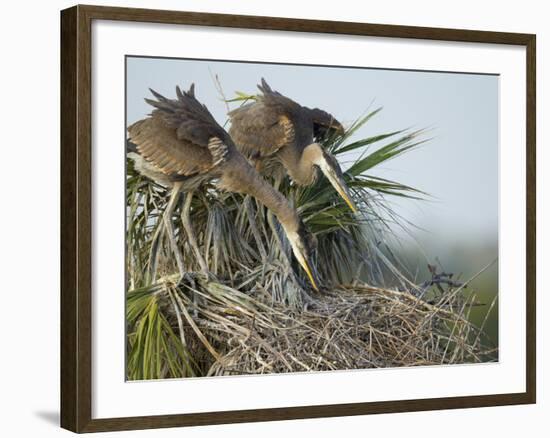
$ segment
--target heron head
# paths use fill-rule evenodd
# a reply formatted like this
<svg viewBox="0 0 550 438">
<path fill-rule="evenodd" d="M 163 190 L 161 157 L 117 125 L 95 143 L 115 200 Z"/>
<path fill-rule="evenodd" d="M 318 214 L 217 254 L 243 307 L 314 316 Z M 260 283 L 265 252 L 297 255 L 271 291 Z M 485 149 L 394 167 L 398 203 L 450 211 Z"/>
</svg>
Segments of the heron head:
<svg viewBox="0 0 550 438">
<path fill-rule="evenodd" d="M 330 153 L 323 149 L 321 145 L 317 143 L 312 143 L 304 149 L 305 158 L 320 169 L 340 196 L 354 213 L 357 212 L 357 208 L 354 202 L 349 189 L 345 182 L 343 173 L 337 159 Z"/>
<path fill-rule="evenodd" d="M 298 228 L 291 230 L 284 226 L 287 237 L 291 245 L 295 257 L 306 273 L 309 280 L 315 290 L 319 290 L 319 283 L 317 271 L 315 265 L 312 260 L 313 254 L 317 245 L 317 241 L 314 235 L 309 232 L 301 220 L 297 219 Z"/>
</svg>

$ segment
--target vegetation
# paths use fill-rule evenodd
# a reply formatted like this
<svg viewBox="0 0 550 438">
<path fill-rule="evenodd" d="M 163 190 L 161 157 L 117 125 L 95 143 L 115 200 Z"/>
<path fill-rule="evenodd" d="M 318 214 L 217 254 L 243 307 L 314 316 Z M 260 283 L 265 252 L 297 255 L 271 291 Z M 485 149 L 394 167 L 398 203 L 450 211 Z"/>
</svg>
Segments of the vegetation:
<svg viewBox="0 0 550 438">
<path fill-rule="evenodd" d="M 286 179 L 279 189 L 291 201 L 318 242 L 315 260 L 324 288 L 319 294 L 312 291 L 302 271 L 293 259 L 285 239 L 274 234 L 267 222 L 265 208 L 250 198 L 219 191 L 213 183 L 196 192 L 192 205 L 192 219 L 199 246 L 210 268 L 209 279 L 197 273 L 200 269 L 187 242 L 177 211 L 173 218 L 189 275 L 183 279 L 179 278 L 166 235 L 154 249 L 150 245 L 162 222 L 159 218 L 168 200 L 168 189 L 137 174 L 128 159 L 127 178 L 127 376 L 130 380 L 236 374 L 284 372 L 479 362 L 489 360 L 491 350 L 482 331 L 469 322 L 468 313 L 476 301 L 475 294 L 462 294 L 465 286 L 434 270 L 432 281 L 422 285 L 413 284 L 392 248 L 395 240 L 392 228 L 403 225 L 386 200 L 386 196 L 424 197 L 424 193 L 402 184 L 373 176 L 372 170 L 395 157 L 414 149 L 426 140 L 422 131 L 402 130 L 353 141 L 351 136 L 381 110 L 377 109 L 362 117 L 350 126 L 345 135 L 331 135 L 321 141 L 342 163 L 349 153 L 356 157 L 344 173 L 360 212 L 353 214 L 324 177 L 309 187 L 298 187 Z M 159 252 L 159 280 L 153 284 L 147 272 L 154 252 Z M 237 100 L 246 100 L 251 96 L 239 95 Z"/>
</svg>

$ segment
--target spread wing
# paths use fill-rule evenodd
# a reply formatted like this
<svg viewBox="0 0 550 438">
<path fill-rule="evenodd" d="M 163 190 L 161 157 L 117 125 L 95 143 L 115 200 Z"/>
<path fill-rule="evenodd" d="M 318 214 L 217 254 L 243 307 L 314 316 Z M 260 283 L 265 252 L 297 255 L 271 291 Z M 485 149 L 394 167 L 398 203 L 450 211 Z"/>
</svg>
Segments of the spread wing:
<svg viewBox="0 0 550 438">
<path fill-rule="evenodd" d="M 248 157 L 259 158 L 272 155 L 284 146 L 290 144 L 295 140 L 296 132 L 295 121 L 299 118 L 302 107 L 290 99 L 271 89 L 263 78 L 262 84 L 258 86 L 262 94 L 258 96 L 257 101 L 243 106 L 230 112 L 231 127 L 229 133 L 239 151 Z"/>
<path fill-rule="evenodd" d="M 165 174 L 170 175 L 188 176 L 207 172 L 220 163 L 226 158 L 232 143 L 226 132 L 215 120 L 206 107 L 196 100 L 194 93 L 194 87 L 192 85 L 189 91 L 183 92 L 176 86 L 177 100 L 168 99 L 156 92 L 151 90 L 157 100 L 145 99 L 151 106 L 155 107 L 150 116 L 131 125 L 128 129 L 130 141 L 135 144 L 139 153 L 149 162 Z"/>
<path fill-rule="evenodd" d="M 311 108 L 303 107 L 308 113 L 313 122 L 314 136 L 318 141 L 330 134 L 339 133 L 337 134 L 343 135 L 345 131 L 343 125 L 331 114 L 321 109 L 317 108 L 309 109 Z"/>
</svg>

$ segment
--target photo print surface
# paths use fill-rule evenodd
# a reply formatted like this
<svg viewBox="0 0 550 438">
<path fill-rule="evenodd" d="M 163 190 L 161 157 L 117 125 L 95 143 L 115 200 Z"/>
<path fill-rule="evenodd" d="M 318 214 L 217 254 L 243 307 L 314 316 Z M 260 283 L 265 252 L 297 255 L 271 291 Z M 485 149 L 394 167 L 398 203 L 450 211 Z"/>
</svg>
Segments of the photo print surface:
<svg viewBox="0 0 550 438">
<path fill-rule="evenodd" d="M 184 378 L 486 363 L 498 361 L 498 252 L 499 208 L 498 75 L 420 71 L 127 56 L 126 61 L 126 280 L 126 379 L 133 380 Z"/>
</svg>

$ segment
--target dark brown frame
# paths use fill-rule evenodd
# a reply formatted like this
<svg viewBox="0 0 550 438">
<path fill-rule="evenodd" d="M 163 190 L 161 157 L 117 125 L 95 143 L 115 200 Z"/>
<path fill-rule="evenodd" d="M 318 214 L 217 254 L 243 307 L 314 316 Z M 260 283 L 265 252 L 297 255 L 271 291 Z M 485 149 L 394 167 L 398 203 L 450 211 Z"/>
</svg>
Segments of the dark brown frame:
<svg viewBox="0 0 550 438">
<path fill-rule="evenodd" d="M 80 5 L 61 11 L 61 426 L 75 432 L 88 432 L 295 419 L 491 406 L 536 403 L 536 263 L 535 144 L 536 78 L 535 73 L 536 35 L 525 34 L 387 25 L 250 16 L 90 6 Z M 91 239 L 91 180 L 92 174 L 91 131 L 91 20 L 112 20 L 306 32 L 501 44 L 526 46 L 527 160 L 527 250 L 526 392 L 522 393 L 328 405 L 170 415 L 91 419 L 92 396 Z"/>
</svg>

